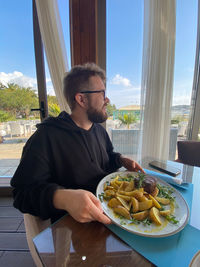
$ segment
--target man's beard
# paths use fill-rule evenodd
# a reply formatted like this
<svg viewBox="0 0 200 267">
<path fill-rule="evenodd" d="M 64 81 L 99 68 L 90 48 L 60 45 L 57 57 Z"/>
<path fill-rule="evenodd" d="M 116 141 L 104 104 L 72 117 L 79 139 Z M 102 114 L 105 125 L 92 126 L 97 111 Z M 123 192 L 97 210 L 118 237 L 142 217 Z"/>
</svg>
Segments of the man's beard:
<svg viewBox="0 0 200 267">
<path fill-rule="evenodd" d="M 107 120 L 108 116 L 107 113 L 103 113 L 103 111 L 99 111 L 94 108 L 90 107 L 89 107 L 87 111 L 88 118 L 91 122 L 96 123 L 101 123 Z"/>
</svg>

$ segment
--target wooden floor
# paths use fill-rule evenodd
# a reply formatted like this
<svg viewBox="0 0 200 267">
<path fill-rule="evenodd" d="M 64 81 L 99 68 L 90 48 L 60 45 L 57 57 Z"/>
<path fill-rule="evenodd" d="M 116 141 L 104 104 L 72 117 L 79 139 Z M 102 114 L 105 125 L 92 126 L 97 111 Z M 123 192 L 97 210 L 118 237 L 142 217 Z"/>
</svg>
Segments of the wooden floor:
<svg viewBox="0 0 200 267">
<path fill-rule="evenodd" d="M 13 202 L 12 197 L 7 194 L 1 190 L 0 193 L 0 267 L 35 267 L 35 265 L 30 254 L 27 243 L 22 213 L 13 207 Z"/>
</svg>

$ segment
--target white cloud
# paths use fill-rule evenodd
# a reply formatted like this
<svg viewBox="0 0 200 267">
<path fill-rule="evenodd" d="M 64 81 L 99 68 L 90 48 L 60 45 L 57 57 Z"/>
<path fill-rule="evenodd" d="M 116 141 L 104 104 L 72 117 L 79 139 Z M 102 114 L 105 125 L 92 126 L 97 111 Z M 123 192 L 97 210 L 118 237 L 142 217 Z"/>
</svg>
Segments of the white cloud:
<svg viewBox="0 0 200 267">
<path fill-rule="evenodd" d="M 173 105 L 190 105 L 191 100 L 192 86 L 193 81 L 191 80 L 183 80 L 183 79 L 179 81 L 175 81 L 174 84 L 173 101 Z"/>
<path fill-rule="evenodd" d="M 15 71 L 11 73 L 0 72 L 0 82 L 6 86 L 7 86 L 8 83 L 14 83 L 20 85 L 18 86 L 26 87 L 30 87 L 34 89 L 37 89 L 37 79 L 35 78 L 24 75 L 23 73 L 18 71 Z M 46 85 L 48 94 L 53 95 L 55 95 L 54 89 L 52 83 L 51 78 L 47 77 L 49 78 L 46 78 Z"/>
<path fill-rule="evenodd" d="M 37 82 L 36 78 L 29 77 L 24 75 L 23 73 L 16 71 L 12 72 L 14 73 L 10 73 L 0 72 L 0 82 L 6 85 L 9 83 L 15 83 L 21 86 L 25 87 L 29 87 L 36 88 L 37 86 Z"/>
<path fill-rule="evenodd" d="M 131 87 L 129 88 L 125 88 L 118 90 L 114 89 L 116 88 L 109 89 L 109 87 L 107 93 L 112 105 L 115 104 L 117 108 L 128 105 L 138 105 L 140 102 L 140 87 L 134 88 L 135 87 Z"/>
<path fill-rule="evenodd" d="M 122 85 L 126 87 L 130 87 L 132 86 L 130 80 L 127 78 L 123 77 L 119 74 L 116 74 L 112 79 L 110 82 L 111 84 L 118 85 Z"/>
<path fill-rule="evenodd" d="M 175 94 L 177 95 L 174 95 L 173 100 L 173 105 L 190 105 L 191 99 L 191 94 L 181 94 L 183 95 L 179 94 Z"/>
<path fill-rule="evenodd" d="M 51 82 L 51 78 L 46 78 L 46 83 Z"/>
</svg>

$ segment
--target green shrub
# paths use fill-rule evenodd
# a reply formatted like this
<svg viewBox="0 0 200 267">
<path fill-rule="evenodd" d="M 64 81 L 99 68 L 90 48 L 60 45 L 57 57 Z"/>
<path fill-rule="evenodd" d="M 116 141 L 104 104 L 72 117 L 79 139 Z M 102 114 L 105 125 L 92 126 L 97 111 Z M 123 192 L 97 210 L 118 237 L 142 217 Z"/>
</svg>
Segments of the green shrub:
<svg viewBox="0 0 200 267">
<path fill-rule="evenodd" d="M 126 114 L 122 115 L 124 116 L 120 115 L 119 118 L 119 119 L 123 124 L 127 125 L 128 130 L 129 129 L 129 125 L 136 122 L 137 120 L 136 116 L 130 113 Z"/>
<path fill-rule="evenodd" d="M 58 114 L 62 111 L 60 111 L 60 108 L 56 103 L 52 103 L 48 105 L 49 111 L 49 115 L 54 117 L 60 115 Z"/>
<path fill-rule="evenodd" d="M 0 122 L 4 122 L 16 120 L 16 119 L 13 115 L 8 112 L 1 110 L 0 111 Z"/>
</svg>

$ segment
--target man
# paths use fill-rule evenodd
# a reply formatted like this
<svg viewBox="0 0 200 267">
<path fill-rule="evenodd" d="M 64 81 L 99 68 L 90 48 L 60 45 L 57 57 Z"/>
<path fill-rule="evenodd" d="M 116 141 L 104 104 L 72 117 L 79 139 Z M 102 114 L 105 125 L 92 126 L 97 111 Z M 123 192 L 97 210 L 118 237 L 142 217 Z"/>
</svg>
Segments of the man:
<svg viewBox="0 0 200 267">
<path fill-rule="evenodd" d="M 106 91 L 105 86 L 105 73 L 96 64 L 87 64 L 82 66 L 76 66 L 64 77 L 64 94 L 71 109 L 71 116 L 65 112 L 61 112 L 59 116 L 55 118 L 48 118 L 38 126 L 37 130 L 27 142 L 24 148 L 21 161 L 10 183 L 14 188 L 13 192 L 14 198 L 14 206 L 24 213 L 29 213 L 45 219 L 51 218 L 52 222 L 59 218 L 67 212 L 75 219 L 80 222 L 87 222 L 95 220 L 105 223 L 110 223 L 110 219 L 104 215 L 99 201 L 94 195 L 98 182 L 105 176 L 115 171 L 122 166 L 132 171 L 143 171 L 141 167 L 134 161 L 124 157 L 117 153 L 113 152 L 113 147 L 106 131 L 99 123 L 104 122 L 107 118 L 106 107 L 110 100 L 105 96 Z"/>
</svg>

